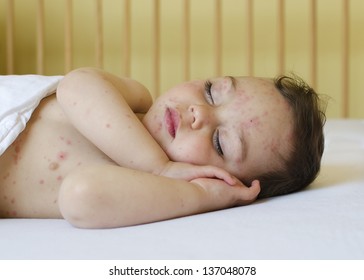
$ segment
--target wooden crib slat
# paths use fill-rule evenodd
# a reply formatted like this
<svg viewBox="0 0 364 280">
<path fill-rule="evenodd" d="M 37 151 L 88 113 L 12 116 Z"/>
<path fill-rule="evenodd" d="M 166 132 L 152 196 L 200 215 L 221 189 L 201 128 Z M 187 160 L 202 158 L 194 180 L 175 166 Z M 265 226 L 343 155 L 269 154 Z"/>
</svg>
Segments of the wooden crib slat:
<svg viewBox="0 0 364 280">
<path fill-rule="evenodd" d="M 37 46 L 36 44 L 37 52 L 37 64 L 36 62 L 37 68 L 37 73 L 41 75 L 44 74 L 44 44 L 45 36 L 44 31 L 45 27 L 44 16 L 44 0 L 38 0 L 37 11 Z"/>
<path fill-rule="evenodd" d="M 342 45 L 342 101 L 342 114 L 344 118 L 349 117 L 349 39 L 350 41 L 349 34 L 349 0 L 343 0 L 342 5 Z"/>
<path fill-rule="evenodd" d="M 95 34 L 96 42 L 95 50 L 96 62 L 96 66 L 99 68 L 103 68 L 103 21 L 102 10 L 103 12 L 102 5 L 102 1 L 104 0 L 95 0 L 96 14 L 95 13 L 96 31 L 96 36 Z"/>
<path fill-rule="evenodd" d="M 160 1 L 158 0 L 154 0 L 153 7 L 153 40 L 153 65 L 154 87 L 154 92 L 151 94 L 155 97 L 159 94 L 160 86 Z"/>
<path fill-rule="evenodd" d="M 339 56 L 341 60 L 341 73 L 340 77 L 341 89 L 340 117 L 348 118 L 350 114 L 350 41 L 350 0 L 344 0 L 340 2 L 341 8 L 341 35 L 341 48 Z M 164 2 L 160 0 L 153 0 L 152 19 L 151 25 L 152 35 L 152 72 L 153 80 L 152 93 L 155 98 L 160 92 L 160 84 L 162 80 L 160 66 L 162 53 L 161 46 L 161 22 L 162 11 L 161 6 Z M 211 3 L 213 7 L 213 29 L 214 35 L 213 44 L 213 74 L 220 77 L 223 73 L 224 59 L 224 52 L 223 29 L 225 20 L 223 10 L 229 4 L 223 0 L 215 0 Z M 19 20 L 16 16 L 19 8 L 15 0 L 4 0 L 5 8 L 5 46 L 6 56 L 5 60 L 6 66 L 5 73 L 10 74 L 16 73 L 16 42 L 15 23 Z M 318 0 L 308 0 L 309 10 L 309 53 L 310 74 L 309 81 L 313 88 L 317 88 L 319 75 L 318 68 L 318 21 L 322 15 L 318 13 Z M 255 75 L 254 43 L 255 35 L 255 17 L 257 13 L 254 0 L 243 0 L 245 7 L 241 12 L 245 22 L 245 29 L 239 32 L 246 32 L 244 36 L 246 43 L 246 53 L 243 58 L 246 69 L 248 75 Z M 45 14 L 46 2 L 42 0 L 36 0 L 36 37 L 31 43 L 36 45 L 36 69 L 31 70 L 39 74 L 46 74 L 45 64 L 46 60 L 46 49 Z M 182 37 L 183 49 L 182 74 L 184 80 L 190 80 L 191 74 L 191 0 L 181 0 L 177 3 L 182 3 Z M 131 24 L 132 20 L 131 16 L 132 0 L 123 0 L 123 20 L 122 35 L 123 39 L 121 68 L 124 76 L 131 76 L 131 52 L 131 41 L 132 33 Z M 277 0 L 277 69 L 280 75 L 286 71 L 286 20 L 285 9 L 289 7 L 286 0 Z M 73 69 L 73 30 L 74 26 L 73 19 L 73 0 L 64 0 L 64 63 L 65 73 Z M 104 37 L 103 26 L 104 22 L 103 7 L 103 0 L 95 0 L 90 2 L 95 6 L 95 54 L 96 66 L 102 68 L 104 64 Z"/>
<path fill-rule="evenodd" d="M 278 25 L 277 32 L 278 30 L 278 74 L 284 74 L 285 70 L 285 11 L 284 13 L 285 7 L 285 1 L 283 0 L 279 0 L 278 3 L 277 13 Z"/>
<path fill-rule="evenodd" d="M 246 38 L 247 42 L 247 56 L 246 54 L 247 71 L 249 76 L 253 76 L 254 74 L 254 33 L 253 14 L 254 10 L 253 4 L 253 0 L 247 0 L 246 5 L 246 10 L 245 17 L 246 15 L 247 34 Z"/>
<path fill-rule="evenodd" d="M 184 0 L 183 3 L 183 39 L 182 37 L 183 43 L 183 79 L 187 82 L 190 78 L 190 35 L 191 37 L 190 30 L 190 0 Z"/>
<path fill-rule="evenodd" d="M 122 71 L 123 75 L 129 77 L 131 74 L 131 21 L 131 15 L 130 17 L 131 11 L 130 0 L 124 0 L 123 15 L 123 32 L 122 36 L 123 38 L 122 45 L 123 43 L 122 58 Z"/>
<path fill-rule="evenodd" d="M 14 26 L 14 4 L 13 0 L 9 0 L 7 1 L 6 24 L 6 68 L 7 74 L 13 74 L 14 72 L 14 31 L 15 33 Z"/>
<path fill-rule="evenodd" d="M 221 0 L 215 0 L 215 20 L 214 18 L 215 26 L 214 34 L 215 40 L 214 44 L 215 46 L 215 75 L 217 76 L 221 76 L 222 68 L 222 11 L 221 13 L 222 5 Z"/>
<path fill-rule="evenodd" d="M 73 64 L 72 50 L 73 40 L 72 35 L 73 37 L 73 31 L 72 33 L 73 26 L 72 13 L 73 9 L 72 0 L 66 0 L 65 5 L 65 63 L 64 61 L 65 67 L 65 71 L 66 73 L 72 70 Z"/>
<path fill-rule="evenodd" d="M 310 29 L 311 39 L 310 54 L 311 70 L 310 68 L 311 76 L 311 86 L 316 89 L 317 85 L 317 5 L 316 0 L 311 0 L 310 3 Z"/>
</svg>

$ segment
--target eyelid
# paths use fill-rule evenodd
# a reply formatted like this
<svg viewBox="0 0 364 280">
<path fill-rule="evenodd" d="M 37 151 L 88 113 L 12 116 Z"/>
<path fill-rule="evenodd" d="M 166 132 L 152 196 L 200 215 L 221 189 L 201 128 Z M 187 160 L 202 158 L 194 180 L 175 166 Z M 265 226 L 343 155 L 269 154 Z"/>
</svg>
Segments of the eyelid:
<svg viewBox="0 0 364 280">
<path fill-rule="evenodd" d="M 208 101 L 210 103 L 213 105 L 215 104 L 211 91 L 212 86 L 212 82 L 209 80 L 207 80 L 204 85 L 205 90 L 205 94 Z"/>
<path fill-rule="evenodd" d="M 213 141 L 212 139 L 214 148 L 215 149 L 219 156 L 224 156 L 224 152 L 221 145 L 220 138 L 220 133 L 219 129 L 216 129 L 214 133 L 213 134 Z"/>
</svg>

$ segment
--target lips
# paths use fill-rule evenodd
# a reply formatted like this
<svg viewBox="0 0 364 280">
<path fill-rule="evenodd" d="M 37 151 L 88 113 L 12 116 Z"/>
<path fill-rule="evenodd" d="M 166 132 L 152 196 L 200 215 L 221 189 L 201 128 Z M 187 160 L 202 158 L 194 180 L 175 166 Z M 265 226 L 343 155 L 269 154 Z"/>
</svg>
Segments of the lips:
<svg viewBox="0 0 364 280">
<path fill-rule="evenodd" d="M 179 115 L 177 111 L 171 108 L 167 108 L 165 114 L 165 121 L 166 127 L 168 131 L 172 138 L 175 138 L 179 123 Z"/>
</svg>

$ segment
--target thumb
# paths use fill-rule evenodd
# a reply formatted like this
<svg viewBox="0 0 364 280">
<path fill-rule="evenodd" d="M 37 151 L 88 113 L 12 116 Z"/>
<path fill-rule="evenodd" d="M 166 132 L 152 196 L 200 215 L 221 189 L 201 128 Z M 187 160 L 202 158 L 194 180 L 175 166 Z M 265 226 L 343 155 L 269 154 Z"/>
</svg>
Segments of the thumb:
<svg viewBox="0 0 364 280">
<path fill-rule="evenodd" d="M 258 180 L 255 180 L 252 182 L 250 187 L 245 187 L 241 198 L 238 203 L 240 205 L 244 205 L 249 204 L 255 201 L 257 198 L 261 190 L 260 183 Z"/>
<path fill-rule="evenodd" d="M 255 199 L 257 198 L 261 190 L 261 188 L 259 180 L 255 180 L 251 183 L 253 184 L 249 187 L 250 195 Z"/>
</svg>

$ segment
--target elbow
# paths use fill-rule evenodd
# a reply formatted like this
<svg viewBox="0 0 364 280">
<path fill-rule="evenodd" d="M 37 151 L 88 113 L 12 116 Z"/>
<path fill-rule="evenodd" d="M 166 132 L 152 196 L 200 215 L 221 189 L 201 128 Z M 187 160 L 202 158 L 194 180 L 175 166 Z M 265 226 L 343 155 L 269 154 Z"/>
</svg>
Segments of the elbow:
<svg viewBox="0 0 364 280">
<path fill-rule="evenodd" d="M 62 105 L 70 105 L 67 103 L 75 101 L 73 99 L 78 95 L 76 94 L 83 91 L 81 87 L 83 79 L 88 79 L 88 75 L 94 75 L 97 70 L 92 68 L 78 68 L 66 74 L 63 78 L 59 83 L 57 87 L 56 94 L 58 102 Z"/>
<path fill-rule="evenodd" d="M 100 218 L 100 213 L 98 213 L 99 208 L 98 187 L 90 178 L 85 177 L 80 174 L 72 173 L 65 178 L 61 186 L 59 193 L 59 209 L 64 219 L 68 221 L 72 226 L 79 228 L 100 228 L 104 227 Z"/>
</svg>

